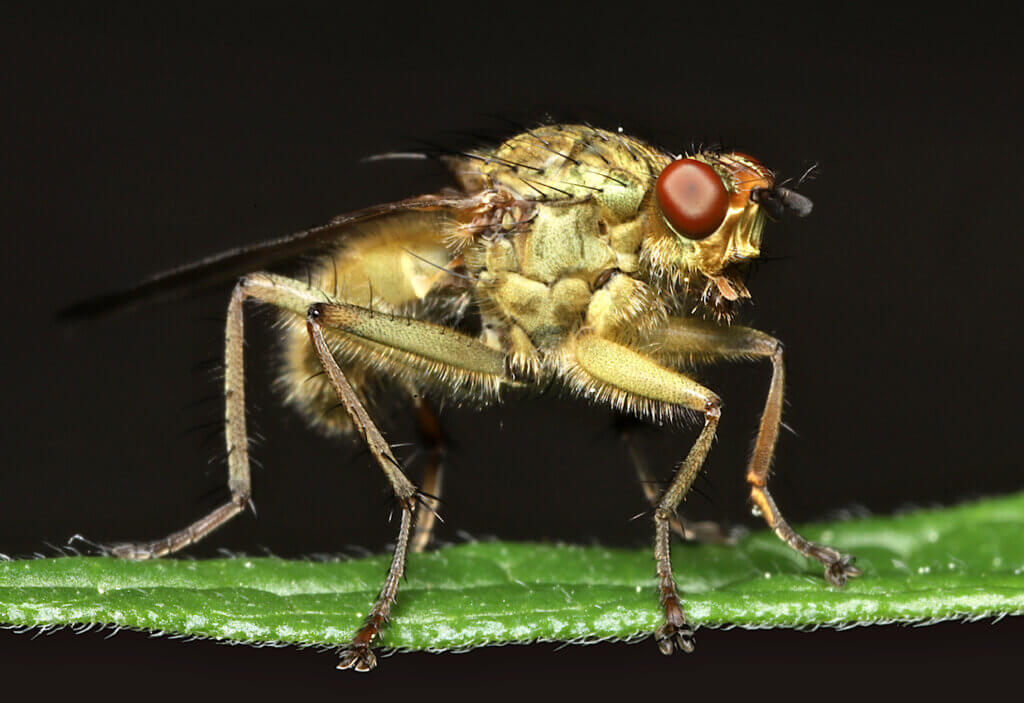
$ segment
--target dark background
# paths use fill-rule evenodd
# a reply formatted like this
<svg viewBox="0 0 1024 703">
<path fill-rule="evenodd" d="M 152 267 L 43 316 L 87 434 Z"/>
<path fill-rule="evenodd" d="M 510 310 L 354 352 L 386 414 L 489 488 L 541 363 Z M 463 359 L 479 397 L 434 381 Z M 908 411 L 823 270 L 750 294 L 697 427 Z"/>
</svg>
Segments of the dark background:
<svg viewBox="0 0 1024 703">
<path fill-rule="evenodd" d="M 775 334 L 787 344 L 789 433 L 782 436 L 773 491 L 787 516 L 798 523 L 852 508 L 884 513 L 910 506 L 941 505 L 1020 489 L 1019 430 L 1020 168 L 1022 137 L 1016 40 L 998 28 L 957 18 L 790 15 L 733 8 L 715 15 L 666 10 L 476 6 L 473 10 L 221 9 L 206 6 L 156 12 L 124 9 L 4 9 L 0 15 L 4 331 L 4 466 L 0 474 L 0 552 L 49 554 L 75 532 L 99 541 L 160 536 L 205 512 L 225 496 L 217 445 L 186 429 L 220 417 L 217 379 L 201 362 L 219 355 L 228 287 L 196 299 L 65 331 L 52 320 L 56 309 L 199 256 L 318 224 L 341 212 L 434 190 L 446 182 L 435 165 L 415 163 L 362 164 L 361 157 L 430 141 L 459 144 L 458 130 L 508 134 L 498 115 L 525 121 L 582 117 L 683 149 L 693 141 L 725 141 L 790 176 L 818 161 L 821 176 L 801 189 L 816 202 L 812 218 L 769 226 L 766 252 L 782 258 L 758 270 L 744 321 Z M 494 696 L 526 692 L 703 695 L 765 683 L 824 696 L 902 681 L 919 693 L 956 684 L 941 674 L 947 662 L 963 684 L 1000 677 L 1021 654 L 1021 620 L 835 632 L 701 632 L 695 656 L 663 659 L 651 643 L 560 649 L 548 645 L 481 650 L 462 656 L 405 655 L 388 659 L 371 678 L 335 673 L 331 654 L 152 640 L 138 634 L 29 637 L 0 632 L 0 667 L 32 685 L 71 691 L 85 683 L 145 688 L 151 698 L 205 690 L 249 698 L 264 691 L 469 691 Z M 603 409 L 544 398 L 481 412 L 449 408 L 443 418 L 454 441 L 440 538 L 452 542 L 469 536 L 647 546 L 650 524 L 627 519 L 645 506 Z M 355 448 L 319 438 L 271 392 L 272 338 L 254 314 L 247 360 L 255 426 L 263 434 L 253 486 L 260 517 L 243 516 L 188 553 L 213 556 L 220 548 L 288 556 L 386 548 L 386 484 Z M 689 514 L 757 527 L 746 508 L 742 469 L 770 374 L 765 363 L 718 368 L 703 377 L 726 400 L 722 427 Z M 645 449 L 664 478 L 690 445 L 692 429 L 646 437 Z M 409 417 L 397 416 L 385 425 L 393 442 L 413 438 Z"/>
</svg>

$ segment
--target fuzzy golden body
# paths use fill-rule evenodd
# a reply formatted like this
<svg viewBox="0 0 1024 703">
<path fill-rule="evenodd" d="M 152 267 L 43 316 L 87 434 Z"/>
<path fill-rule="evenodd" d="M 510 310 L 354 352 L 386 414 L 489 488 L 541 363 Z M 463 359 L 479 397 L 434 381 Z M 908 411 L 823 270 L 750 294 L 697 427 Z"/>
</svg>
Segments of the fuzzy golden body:
<svg viewBox="0 0 1024 703">
<path fill-rule="evenodd" d="M 771 528 L 798 553 L 824 563 L 826 580 L 837 587 L 859 572 L 848 555 L 804 539 L 787 524 L 766 487 L 784 405 L 783 344 L 763 332 L 730 323 L 736 308 L 750 295 L 743 283 L 744 266 L 759 255 L 765 213 L 808 215 L 811 201 L 776 183 L 770 171 L 748 155 L 707 150 L 679 157 L 620 133 L 578 125 L 550 125 L 522 132 L 492 150 L 464 152 L 445 158 L 459 188 L 357 211 L 315 229 L 205 259 L 147 280 L 136 287 L 67 310 L 67 317 L 92 316 L 199 284 L 235 279 L 224 331 L 225 432 L 230 500 L 190 525 L 159 540 L 113 546 L 115 555 L 139 559 L 171 554 L 204 537 L 250 505 L 251 487 L 245 404 L 243 304 L 249 300 L 279 309 L 283 340 L 280 383 L 287 400 L 315 426 L 332 433 L 355 431 L 365 442 L 401 506 L 401 523 L 390 570 L 364 625 L 342 651 L 338 668 L 366 671 L 377 666 L 372 646 L 391 614 L 409 550 L 424 549 L 431 538 L 446 446 L 433 405 L 442 402 L 485 404 L 506 399 L 508 392 L 557 385 L 579 396 L 649 420 L 673 420 L 686 413 L 703 418 L 703 426 L 668 487 L 659 493 L 636 449 L 623 437 L 653 512 L 657 587 L 665 619 L 654 635 L 661 652 L 692 651 L 693 639 L 671 569 L 670 538 L 673 530 L 687 537 L 719 538 L 717 531 L 688 523 L 676 512 L 702 466 L 721 418 L 721 399 L 685 373 L 692 365 L 730 358 L 770 360 L 771 381 L 746 475 L 752 502 Z M 420 488 L 412 483 L 373 420 L 372 393 L 383 386 L 412 405 L 428 459 Z M 301 280 L 264 270 L 326 244 L 331 248 Z"/>
<path fill-rule="evenodd" d="M 513 137 L 492 151 L 453 159 L 449 163 L 464 193 L 481 198 L 482 206 L 470 221 L 436 212 L 414 213 L 361 224 L 311 272 L 312 286 L 331 293 L 337 301 L 463 329 L 470 327 L 482 342 L 505 354 L 517 387 L 556 377 L 580 396 L 608 400 L 616 407 L 652 418 L 672 418 L 682 411 L 678 405 L 631 393 L 574 372 L 578 336 L 594 335 L 631 345 L 669 363 L 680 357 L 661 348 L 669 317 L 691 318 L 695 330 L 728 320 L 707 321 L 702 317 L 716 309 L 692 298 L 727 267 L 758 256 L 762 220 L 746 200 L 731 215 L 732 225 L 708 240 L 693 243 L 672 233 L 654 203 L 654 182 L 673 156 L 631 137 L 584 126 L 545 126 Z M 328 336 L 336 357 L 364 401 L 376 389 L 397 381 L 413 394 L 423 391 L 441 400 L 493 403 L 509 380 L 478 374 L 449 373 L 444 379 L 358 337 L 336 331 Z M 286 311 L 281 314 L 286 326 L 281 383 L 288 401 L 314 425 L 329 431 L 351 431 L 351 422 L 343 412 L 329 412 L 338 402 L 327 378 L 315 378 L 320 366 L 309 344 L 302 316 Z M 768 185 L 769 173 L 754 162 L 710 152 L 697 154 L 729 175 L 742 171 L 728 186 L 734 193 Z"/>
</svg>

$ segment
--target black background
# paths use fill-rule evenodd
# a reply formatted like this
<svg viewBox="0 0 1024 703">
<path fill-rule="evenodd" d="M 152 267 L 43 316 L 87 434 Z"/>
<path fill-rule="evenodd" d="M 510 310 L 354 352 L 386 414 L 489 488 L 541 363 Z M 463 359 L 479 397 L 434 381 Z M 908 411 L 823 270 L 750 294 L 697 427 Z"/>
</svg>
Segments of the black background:
<svg viewBox="0 0 1024 703">
<path fill-rule="evenodd" d="M 519 120 L 582 117 L 684 149 L 692 141 L 725 141 L 790 176 L 818 161 L 821 175 L 802 189 L 816 202 L 812 218 L 777 223 L 767 230 L 767 253 L 784 258 L 758 270 L 745 320 L 787 343 L 789 433 L 781 439 L 774 490 L 785 513 L 799 523 L 853 507 L 883 513 L 914 505 L 940 505 L 1021 489 L 1018 441 L 1021 156 L 1019 56 L 1009 32 L 958 18 L 781 14 L 733 7 L 713 15 L 685 10 L 514 7 L 312 10 L 289 7 L 231 10 L 206 6 L 169 10 L 2 10 L 2 126 L 4 468 L 0 472 L 0 552 L 44 555 L 78 531 L 97 541 L 153 537 L 187 523 L 224 497 L 217 446 L 183 430 L 220 416 L 215 377 L 200 363 L 221 353 L 220 326 L 228 290 L 69 331 L 52 322 L 55 309 L 198 256 L 321 223 L 340 212 L 434 190 L 446 182 L 435 166 L 417 163 L 363 164 L 364 155 L 415 146 L 414 138 L 457 143 L 456 131 L 509 132 L 497 115 Z M 159 699 L 201 690 L 241 696 L 313 690 L 331 694 L 469 690 L 488 697 L 519 694 L 708 695 L 766 684 L 825 697 L 900 682 L 918 692 L 997 679 L 1022 655 L 1020 619 L 998 623 L 806 633 L 701 631 L 696 655 L 663 659 L 651 643 L 556 649 L 551 645 L 490 649 L 459 656 L 407 655 L 391 658 L 370 678 L 334 672 L 331 654 L 156 641 L 139 634 L 27 637 L 0 632 L 0 668 L 35 688 L 124 687 Z M 475 536 L 645 546 L 650 527 L 627 519 L 645 506 L 603 409 L 548 398 L 481 412 L 450 408 L 443 417 L 454 442 L 441 539 Z M 249 389 L 261 433 L 254 491 L 260 517 L 243 516 L 189 553 L 203 557 L 224 549 L 289 556 L 383 548 L 391 538 L 384 483 L 364 456 L 313 434 L 271 392 L 272 337 L 255 321 L 249 346 Z M 764 364 L 720 367 L 703 377 L 726 400 L 723 424 L 689 514 L 757 527 L 746 508 L 742 469 L 770 373 Z M 692 440 L 692 429 L 648 436 L 644 447 L 664 478 Z M 410 419 L 398 415 L 385 425 L 393 442 L 412 439 Z"/>
</svg>

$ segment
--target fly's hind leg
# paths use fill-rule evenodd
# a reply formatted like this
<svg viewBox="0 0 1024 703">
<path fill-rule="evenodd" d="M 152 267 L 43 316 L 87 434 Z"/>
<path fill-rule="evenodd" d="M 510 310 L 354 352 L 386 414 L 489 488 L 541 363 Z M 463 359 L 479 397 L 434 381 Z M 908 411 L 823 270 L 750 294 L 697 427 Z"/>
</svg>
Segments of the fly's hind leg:
<svg viewBox="0 0 1024 703">
<path fill-rule="evenodd" d="M 109 548 L 115 556 L 134 559 L 144 559 L 168 555 L 198 541 L 240 513 L 251 501 L 250 461 L 245 411 L 244 364 L 244 329 L 243 306 L 246 300 L 254 300 L 304 315 L 309 305 L 329 298 L 327 293 L 284 277 L 266 273 L 252 273 L 239 279 L 232 293 L 227 312 L 225 335 L 224 380 L 225 406 L 225 434 L 228 468 L 228 484 L 231 500 L 188 526 L 161 539 L 145 542 L 116 544 Z"/>
<path fill-rule="evenodd" d="M 338 365 L 324 333 L 325 328 L 340 332 L 367 355 L 373 355 L 379 370 L 429 375 L 456 383 L 472 384 L 493 394 L 507 382 L 504 355 L 475 340 L 444 327 L 412 319 L 402 318 L 347 304 L 334 304 L 331 294 L 295 280 L 269 273 L 252 273 L 241 278 L 234 289 L 228 310 L 225 353 L 225 413 L 231 501 L 183 530 L 157 541 L 116 545 L 113 553 L 130 558 L 146 558 L 165 555 L 195 542 L 243 510 L 250 500 L 250 477 L 244 401 L 243 340 L 242 304 L 248 299 L 265 302 L 305 318 L 307 330 L 316 355 L 338 397 L 392 487 L 403 512 L 392 563 L 380 594 L 363 626 L 342 653 L 339 668 L 368 671 L 377 665 L 370 645 L 388 619 L 405 566 L 418 490 L 402 471 L 396 458 Z"/>
<path fill-rule="evenodd" d="M 147 542 L 121 543 L 109 546 L 111 553 L 119 557 L 140 560 L 168 555 L 198 541 L 243 511 L 251 499 L 250 466 L 245 412 L 243 352 L 244 348 L 243 303 L 249 296 L 268 302 L 276 302 L 262 290 L 254 290 L 247 276 L 239 281 L 233 291 L 227 313 L 225 335 L 224 380 L 225 408 L 225 432 L 229 479 L 228 484 L 231 494 L 229 501 L 186 527 L 163 538 Z"/>
<path fill-rule="evenodd" d="M 772 364 L 772 376 L 755 443 L 748 465 L 746 478 L 750 488 L 751 498 L 758 511 L 778 536 L 797 552 L 821 562 L 825 567 L 825 578 L 833 586 L 843 586 L 848 578 L 860 575 L 860 570 L 853 566 L 853 558 L 830 547 L 809 541 L 792 529 L 782 515 L 767 488 L 768 478 L 781 423 L 784 389 L 783 345 L 779 340 L 760 331 L 739 326 L 721 327 L 697 320 L 671 318 L 658 340 L 659 353 L 669 358 L 673 356 L 695 358 L 769 358 Z"/>
</svg>

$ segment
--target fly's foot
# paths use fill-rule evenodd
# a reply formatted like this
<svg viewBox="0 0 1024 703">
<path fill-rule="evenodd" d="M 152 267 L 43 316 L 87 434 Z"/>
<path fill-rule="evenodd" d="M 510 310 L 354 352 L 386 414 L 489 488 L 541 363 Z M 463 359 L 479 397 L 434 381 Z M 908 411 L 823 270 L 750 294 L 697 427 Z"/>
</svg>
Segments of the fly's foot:
<svg viewBox="0 0 1024 703">
<path fill-rule="evenodd" d="M 824 577 L 829 584 L 836 587 L 844 586 L 848 578 L 856 577 L 862 574 L 861 570 L 853 565 L 855 558 L 849 555 L 843 554 L 832 548 L 815 544 L 811 544 L 808 550 L 808 554 L 825 565 Z"/>
<path fill-rule="evenodd" d="M 695 646 L 694 631 L 684 623 L 681 626 L 666 622 L 655 633 L 656 644 L 663 655 L 670 655 L 675 651 L 680 651 L 686 653 L 693 653 Z"/>
<path fill-rule="evenodd" d="M 694 631 L 688 626 L 677 598 L 674 598 L 665 603 L 665 622 L 655 633 L 655 639 L 661 654 L 670 655 L 675 651 L 690 653 L 694 651 L 695 646 Z"/>
<path fill-rule="evenodd" d="M 377 664 L 377 657 L 368 645 L 354 642 L 340 651 L 340 656 L 337 669 L 342 670 L 352 669 L 358 672 L 367 672 L 373 670 Z"/>
<path fill-rule="evenodd" d="M 376 656 L 370 647 L 370 644 L 379 632 L 379 622 L 373 617 L 362 627 L 349 644 L 340 650 L 337 669 L 342 670 L 352 669 L 358 672 L 367 672 L 376 668 L 377 662 Z"/>
<path fill-rule="evenodd" d="M 839 554 L 838 559 L 830 563 L 826 564 L 825 573 L 826 580 L 832 585 L 838 587 L 844 586 L 848 578 L 852 578 L 861 575 L 862 571 L 853 565 L 854 557 L 847 555 Z"/>
</svg>

